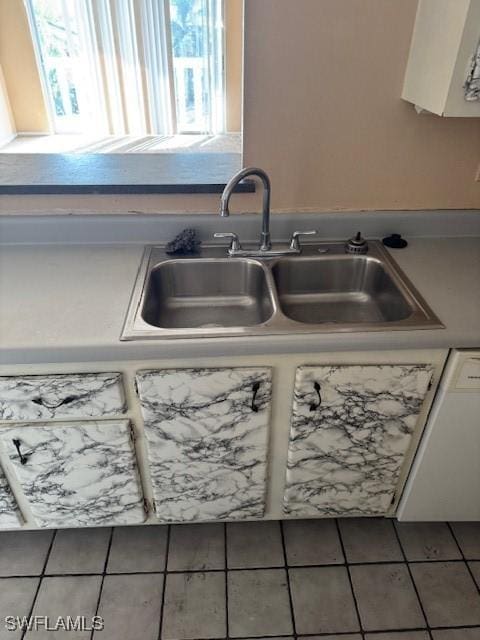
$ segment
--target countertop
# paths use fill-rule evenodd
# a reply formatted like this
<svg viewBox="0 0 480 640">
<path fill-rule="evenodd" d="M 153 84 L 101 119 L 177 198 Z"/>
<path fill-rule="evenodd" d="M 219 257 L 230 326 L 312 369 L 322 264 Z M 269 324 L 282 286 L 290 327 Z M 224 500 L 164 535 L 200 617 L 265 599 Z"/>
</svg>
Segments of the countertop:
<svg viewBox="0 0 480 640">
<path fill-rule="evenodd" d="M 160 340 L 120 342 L 119 338 L 143 251 L 142 245 L 13 245 L 0 247 L 0 364 L 14 364 L 205 357 L 209 356 L 340 351 L 445 348 L 475 348 L 480 346 L 480 238 L 414 238 L 405 250 L 391 250 L 391 254 L 443 323 L 446 329 L 378 332 L 329 333 L 220 339 Z"/>
</svg>

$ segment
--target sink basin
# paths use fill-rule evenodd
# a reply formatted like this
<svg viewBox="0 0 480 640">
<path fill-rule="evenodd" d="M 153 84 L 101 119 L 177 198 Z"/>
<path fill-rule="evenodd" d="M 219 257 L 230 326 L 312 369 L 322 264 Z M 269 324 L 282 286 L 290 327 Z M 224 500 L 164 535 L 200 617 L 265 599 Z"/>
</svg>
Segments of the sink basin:
<svg viewBox="0 0 480 640">
<path fill-rule="evenodd" d="M 121 339 L 126 340 L 140 339 L 248 336 L 263 336 L 273 334 L 362 331 L 383 331 L 439 328 L 443 326 L 379 241 L 370 241 L 368 253 L 364 255 L 346 255 L 344 243 L 311 243 L 303 246 L 301 255 L 262 258 L 228 257 L 224 246 L 203 246 L 197 256 L 171 258 L 162 246 L 146 248 L 134 288 Z"/>
<path fill-rule="evenodd" d="M 403 320 L 409 317 L 413 311 L 391 276 L 378 259 L 365 256 L 346 256 L 317 258 L 281 259 L 272 267 L 281 310 L 287 317 L 297 322 L 309 324 L 330 323 L 385 323 Z"/>
<path fill-rule="evenodd" d="M 145 292 L 142 316 L 147 323 L 153 326 L 167 328 L 202 328 L 213 329 L 223 327 L 248 327 L 266 322 L 273 313 L 273 301 L 267 285 L 266 275 L 262 265 L 253 260 L 243 259 L 181 259 L 165 261 L 151 270 Z"/>
</svg>

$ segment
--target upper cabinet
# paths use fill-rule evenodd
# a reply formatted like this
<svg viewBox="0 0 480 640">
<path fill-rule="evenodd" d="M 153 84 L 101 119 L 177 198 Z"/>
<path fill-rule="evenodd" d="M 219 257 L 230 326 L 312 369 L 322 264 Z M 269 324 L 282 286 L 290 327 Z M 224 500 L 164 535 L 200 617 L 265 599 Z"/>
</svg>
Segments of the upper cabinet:
<svg viewBox="0 0 480 640">
<path fill-rule="evenodd" d="M 0 420 L 9 421 L 26 421 L 56 419 L 106 418 L 125 413 L 126 407 L 121 373 L 80 373 L 72 374 L 18 376 L 8 376 L 0 377 Z"/>
<path fill-rule="evenodd" d="M 158 518 L 164 521 L 178 521 L 261 518 L 265 509 L 267 446 L 271 396 L 271 369 L 258 367 L 242 368 L 217 369 L 179 369 L 140 371 L 136 378 L 144 419 L 150 471 Z"/>
<path fill-rule="evenodd" d="M 480 117 L 480 0 L 419 0 L 417 13 L 403 88 L 402 98 L 414 104 L 419 108 L 441 116 L 462 117 Z"/>
<path fill-rule="evenodd" d="M 305 366 L 297 369 L 288 457 L 285 497 L 285 513 L 298 517 L 364 515 L 385 515 L 391 504 L 405 457 L 410 445 L 420 411 L 434 368 L 429 365 L 334 365 L 328 366 Z"/>
</svg>

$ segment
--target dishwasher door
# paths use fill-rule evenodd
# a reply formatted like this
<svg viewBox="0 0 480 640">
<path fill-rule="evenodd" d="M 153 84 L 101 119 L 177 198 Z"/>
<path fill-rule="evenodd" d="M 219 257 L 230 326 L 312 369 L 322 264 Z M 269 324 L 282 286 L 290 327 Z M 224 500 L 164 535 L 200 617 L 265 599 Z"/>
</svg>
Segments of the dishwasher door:
<svg viewBox="0 0 480 640">
<path fill-rule="evenodd" d="M 419 447 L 397 512 L 397 518 L 401 521 L 480 521 L 480 351 L 464 350 L 454 350 L 450 355 Z"/>
</svg>

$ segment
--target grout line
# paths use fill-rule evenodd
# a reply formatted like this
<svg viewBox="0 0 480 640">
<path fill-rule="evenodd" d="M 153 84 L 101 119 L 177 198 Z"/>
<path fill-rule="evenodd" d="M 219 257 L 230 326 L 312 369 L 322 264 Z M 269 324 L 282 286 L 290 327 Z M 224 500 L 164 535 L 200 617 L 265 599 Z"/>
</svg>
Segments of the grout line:
<svg viewBox="0 0 480 640">
<path fill-rule="evenodd" d="M 158 640 L 161 640 L 164 616 L 164 610 L 166 589 L 167 577 L 168 558 L 169 554 L 170 547 L 171 525 L 167 525 L 167 537 L 165 551 L 165 558 L 163 586 L 162 591 L 160 612 L 159 625 Z"/>
<path fill-rule="evenodd" d="M 32 603 L 31 607 L 28 614 L 28 618 L 32 617 L 34 609 L 43 580 L 50 555 L 57 533 L 57 530 L 54 530 L 46 555 L 42 570 L 42 571 L 39 577 L 39 581 Z M 28 629 L 23 629 L 21 637 L 21 640 L 24 639 Z"/>
<path fill-rule="evenodd" d="M 106 573 L 108 563 L 113 539 L 114 528 L 112 526 L 110 533 L 108 545 L 105 558 L 103 571 L 101 575 L 102 575 L 98 597 L 94 616 L 97 616 L 99 611 L 100 605 L 103 589 Z M 92 629 L 90 636 L 90 640 L 93 640 L 95 630 Z"/>
<path fill-rule="evenodd" d="M 283 521 L 279 521 L 280 530 L 284 561 L 284 569 L 286 574 L 287 580 L 287 586 L 289 601 L 293 634 L 296 639 L 298 635 L 296 629 L 296 623 L 295 614 L 291 589 L 289 569 L 287 555 L 286 551 L 285 536 L 284 530 Z"/>
<path fill-rule="evenodd" d="M 458 540 L 450 523 L 446 522 L 447 526 L 448 527 L 453 538 L 457 546 L 468 571 L 480 596 L 480 584 L 478 584 L 472 571 L 469 565 L 467 560 L 466 560 L 461 546 Z"/>
<path fill-rule="evenodd" d="M 419 603 L 420 608 L 426 624 L 426 628 L 430 639 L 433 640 L 433 637 L 430 625 L 426 615 L 424 607 L 412 573 L 410 565 L 408 561 L 396 526 L 392 519 L 391 524 L 395 535 L 405 561 L 406 566 L 415 592 Z"/>
<path fill-rule="evenodd" d="M 451 563 L 462 564 L 465 562 L 479 562 L 478 559 L 459 558 L 451 559 L 446 558 L 438 560 L 421 560 L 407 561 L 409 565 L 422 564 Z M 200 569 L 164 570 L 168 574 L 197 573 L 216 573 L 225 571 L 225 569 L 204 568 Z M 284 565 L 263 565 L 252 567 L 234 567 L 228 568 L 228 571 L 253 571 L 277 569 L 284 568 Z M 103 575 L 100 570 L 99 572 L 57 573 L 49 573 L 45 572 L 44 577 L 73 577 Z M 359 562 L 348 562 L 349 566 L 403 565 L 405 561 L 391 560 L 393 561 Z M 315 568 L 327 568 L 339 566 L 346 566 L 345 562 L 338 563 L 289 565 L 290 569 Z M 106 575 L 140 575 L 159 574 L 165 572 L 161 570 L 154 570 L 150 571 L 118 571 L 106 572 Z M 40 577 L 40 573 L 35 574 L 20 574 L 0 575 L 0 579 L 33 578 Z"/>
<path fill-rule="evenodd" d="M 224 572 L 226 569 L 213 569 L 203 568 L 201 569 L 159 570 L 145 571 L 118 571 L 106 572 L 106 575 L 145 575 L 160 574 L 164 573 L 169 574 L 198 573 L 215 573 Z M 42 576 L 45 577 L 79 577 L 103 575 L 103 572 L 56 573 L 50 573 L 18 574 L 0 575 L 0 579 L 37 578 Z M 422 564 L 451 563 L 462 564 L 466 562 L 479 562 L 478 559 L 459 558 L 453 559 L 446 558 L 439 560 L 417 560 L 407 561 L 408 565 Z M 391 560 L 393 561 L 359 562 L 348 562 L 349 567 L 362 566 L 395 565 L 404 565 L 405 561 Z M 271 566 L 265 565 L 264 566 L 246 567 L 232 567 L 227 570 L 232 572 L 241 571 L 255 571 L 279 569 L 284 568 L 284 565 L 275 565 Z M 288 565 L 292 569 L 315 568 L 328 568 L 342 566 L 346 566 L 345 562 L 338 563 Z"/>
<path fill-rule="evenodd" d="M 364 631 L 360 614 L 359 609 L 357 598 L 354 589 L 348 560 L 340 528 L 337 517 L 334 521 L 336 527 L 337 533 L 341 547 L 344 558 L 344 561 L 347 572 L 349 582 L 352 596 L 354 603 L 355 608 L 361 636 L 363 640 L 365 639 L 365 631 Z"/>
<path fill-rule="evenodd" d="M 204 568 L 200 569 L 161 570 L 143 571 L 118 571 L 106 572 L 106 575 L 145 575 L 160 574 L 164 573 L 169 574 L 198 573 L 220 573 L 225 571 L 225 569 Z M 74 577 L 93 576 L 104 575 L 100 570 L 99 572 L 57 573 L 46 573 L 0 575 L 0 579 L 37 578 L 43 575 L 46 577 Z M 407 561 L 408 565 L 425 564 L 439 564 L 447 562 L 454 564 L 462 564 L 470 562 L 480 562 L 478 559 L 459 558 L 453 559 L 445 559 L 437 560 L 423 560 Z M 404 565 L 406 561 L 390 561 L 366 562 L 348 562 L 349 567 L 362 566 Z M 292 569 L 326 568 L 346 566 L 345 562 L 338 563 L 288 565 Z M 236 567 L 228 568 L 228 572 L 247 571 L 257 571 L 279 569 L 284 568 L 284 565 L 263 566 L 247 567 Z"/>
<path fill-rule="evenodd" d="M 228 567 L 227 546 L 228 542 L 227 529 L 227 522 L 223 523 L 224 531 L 224 550 L 225 572 L 225 602 L 226 620 L 225 618 L 226 626 L 226 637 L 228 640 L 230 636 L 229 621 L 229 609 L 228 586 Z"/>
</svg>

